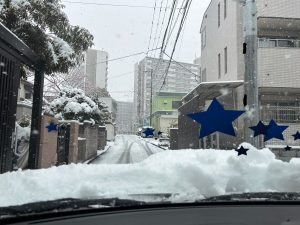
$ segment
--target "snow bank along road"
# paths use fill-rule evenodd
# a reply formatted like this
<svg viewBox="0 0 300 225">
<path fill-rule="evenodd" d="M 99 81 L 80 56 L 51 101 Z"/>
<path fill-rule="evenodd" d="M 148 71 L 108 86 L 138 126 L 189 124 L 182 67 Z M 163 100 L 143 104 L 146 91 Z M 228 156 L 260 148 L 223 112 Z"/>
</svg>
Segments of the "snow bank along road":
<svg viewBox="0 0 300 225">
<path fill-rule="evenodd" d="M 160 194 L 169 193 L 173 195 L 168 199 L 174 202 L 192 201 L 201 198 L 233 193 L 256 192 L 299 192 L 300 182 L 300 158 L 294 158 L 289 162 L 284 162 L 276 159 L 275 155 L 268 149 L 259 150 L 244 142 L 242 147 L 250 149 L 246 155 L 238 156 L 235 150 L 194 150 L 162 151 L 152 155 L 139 163 L 125 164 L 73 164 L 37 170 L 21 170 L 0 174 L 0 206 L 16 205 L 25 203 L 58 199 L 67 198 L 103 198 L 108 197 L 135 198 L 131 195 Z M 120 151 L 114 161 L 118 162 L 122 154 L 123 138 L 119 137 L 113 147 L 114 152 Z M 137 160 L 137 156 L 132 154 L 138 151 L 147 156 L 147 152 L 140 147 L 138 143 L 133 143 L 130 151 L 132 160 Z M 133 142 L 139 141 L 128 136 L 128 146 Z"/>
<path fill-rule="evenodd" d="M 95 160 L 91 164 L 124 164 L 137 163 L 143 161 L 151 155 L 163 151 L 162 149 L 151 144 L 147 142 L 141 138 L 137 136 L 131 135 L 118 135 L 115 140 L 115 144 L 105 153 L 101 155 Z"/>
</svg>

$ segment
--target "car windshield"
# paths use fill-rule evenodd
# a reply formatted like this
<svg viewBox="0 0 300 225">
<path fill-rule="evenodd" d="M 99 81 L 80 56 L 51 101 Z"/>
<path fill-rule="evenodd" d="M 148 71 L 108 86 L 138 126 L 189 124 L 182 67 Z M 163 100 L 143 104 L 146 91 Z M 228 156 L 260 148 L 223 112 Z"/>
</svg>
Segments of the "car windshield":
<svg viewBox="0 0 300 225">
<path fill-rule="evenodd" d="M 0 215 L 6 207 L 18 206 L 19 212 L 33 208 L 41 210 L 51 206 L 58 210 L 68 206 L 69 202 L 76 201 L 77 206 L 88 200 L 88 204 L 108 207 L 154 203 L 188 203 L 205 200 L 211 201 L 219 196 L 230 195 L 251 195 L 251 199 L 263 200 L 279 193 L 300 195 L 300 185 L 300 0 L 113 0 L 0 0 Z M 238 198 L 221 198 L 232 202 Z M 294 201 L 300 197 L 289 197 Z"/>
</svg>

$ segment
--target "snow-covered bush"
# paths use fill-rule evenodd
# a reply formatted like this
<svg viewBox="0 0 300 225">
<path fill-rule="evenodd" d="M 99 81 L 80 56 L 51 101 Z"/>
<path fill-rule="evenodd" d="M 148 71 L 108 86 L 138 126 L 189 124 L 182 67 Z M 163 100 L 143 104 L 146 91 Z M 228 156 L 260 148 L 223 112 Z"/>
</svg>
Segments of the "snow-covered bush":
<svg viewBox="0 0 300 225">
<path fill-rule="evenodd" d="M 103 125 L 109 118 L 110 113 L 108 112 L 107 107 L 104 103 L 97 100 L 97 103 L 89 97 L 85 95 L 85 94 L 81 89 L 66 87 L 61 90 L 58 97 L 52 101 L 50 105 L 51 109 L 55 114 L 58 119 L 71 120 L 77 120 L 81 122 L 88 120 L 97 123 L 95 124 Z"/>
<path fill-rule="evenodd" d="M 26 114 L 23 114 L 25 115 L 21 115 L 23 116 L 17 121 L 20 126 L 23 127 L 29 127 L 29 126 L 31 122 L 31 116 L 30 116 Z"/>
</svg>

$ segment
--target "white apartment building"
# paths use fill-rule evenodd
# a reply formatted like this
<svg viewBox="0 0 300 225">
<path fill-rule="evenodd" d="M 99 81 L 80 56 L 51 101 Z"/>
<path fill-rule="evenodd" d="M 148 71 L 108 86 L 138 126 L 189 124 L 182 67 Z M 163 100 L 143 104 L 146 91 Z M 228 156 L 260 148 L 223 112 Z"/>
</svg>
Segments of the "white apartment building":
<svg viewBox="0 0 300 225">
<path fill-rule="evenodd" d="M 87 76 L 88 81 L 92 84 L 94 84 L 98 88 L 107 89 L 108 66 L 108 61 L 107 63 L 108 57 L 108 53 L 104 51 L 96 50 L 92 49 L 88 49 L 86 53 L 85 66 L 85 73 Z"/>
<path fill-rule="evenodd" d="M 146 57 L 140 62 L 135 65 L 134 94 L 134 101 L 136 113 L 136 127 L 144 125 L 149 125 L 150 113 L 150 109 L 151 89 L 152 91 L 152 96 L 153 96 L 160 91 L 163 92 L 173 92 L 187 93 L 197 86 L 199 84 L 200 70 L 200 65 L 193 64 L 180 62 L 172 62 L 165 80 L 164 79 L 166 69 L 169 61 L 167 60 L 160 60 L 157 58 Z"/>
<path fill-rule="evenodd" d="M 273 140 L 266 143 L 267 146 L 273 147 L 286 145 L 293 138 L 290 136 L 300 129 L 300 37 L 300 0 L 257 0 L 258 20 L 258 79 L 260 111 L 260 119 L 267 122 L 274 118 L 280 124 L 290 125 L 289 129 L 284 133 L 286 141 L 279 141 Z M 244 80 L 244 71 L 245 65 L 243 51 L 243 44 L 244 40 L 243 29 L 243 6 L 240 1 L 226 0 L 212 0 L 204 15 L 201 27 L 202 50 L 201 59 L 201 72 L 202 82 L 211 82 L 234 81 Z M 243 85 L 234 92 L 236 107 L 242 108 Z M 215 147 L 222 145 L 220 137 L 212 137 L 211 140 L 216 140 Z M 291 143 L 291 145 L 296 144 L 300 143 Z"/>
</svg>

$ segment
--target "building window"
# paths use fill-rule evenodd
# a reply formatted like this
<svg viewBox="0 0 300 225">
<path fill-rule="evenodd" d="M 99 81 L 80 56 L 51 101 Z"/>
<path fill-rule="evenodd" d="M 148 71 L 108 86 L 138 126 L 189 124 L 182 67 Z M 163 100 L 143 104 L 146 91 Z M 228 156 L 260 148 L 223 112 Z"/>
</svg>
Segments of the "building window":
<svg viewBox="0 0 300 225">
<path fill-rule="evenodd" d="M 224 19 L 226 19 L 227 15 L 227 0 L 224 0 Z"/>
<path fill-rule="evenodd" d="M 220 10 L 221 12 L 220 6 L 220 2 L 218 5 L 218 27 L 220 27 L 220 21 L 221 23 L 220 18 Z"/>
<path fill-rule="evenodd" d="M 296 47 L 295 42 L 291 40 L 278 40 L 278 47 Z"/>
<path fill-rule="evenodd" d="M 206 27 L 202 30 L 201 37 L 201 44 L 202 50 L 205 48 L 206 44 Z"/>
<path fill-rule="evenodd" d="M 206 74 L 206 69 L 203 69 L 202 72 L 201 78 L 202 76 L 202 82 L 206 82 L 207 81 Z"/>
<path fill-rule="evenodd" d="M 221 76 L 221 54 L 218 54 L 218 77 L 220 80 Z"/>
<path fill-rule="evenodd" d="M 227 74 L 228 66 L 228 62 L 227 51 L 227 47 L 225 47 L 224 50 L 224 64 L 225 74 Z"/>
<path fill-rule="evenodd" d="M 277 44 L 276 40 L 260 39 L 259 40 L 259 47 L 264 48 L 269 48 L 276 47 L 277 45 Z"/>
</svg>

